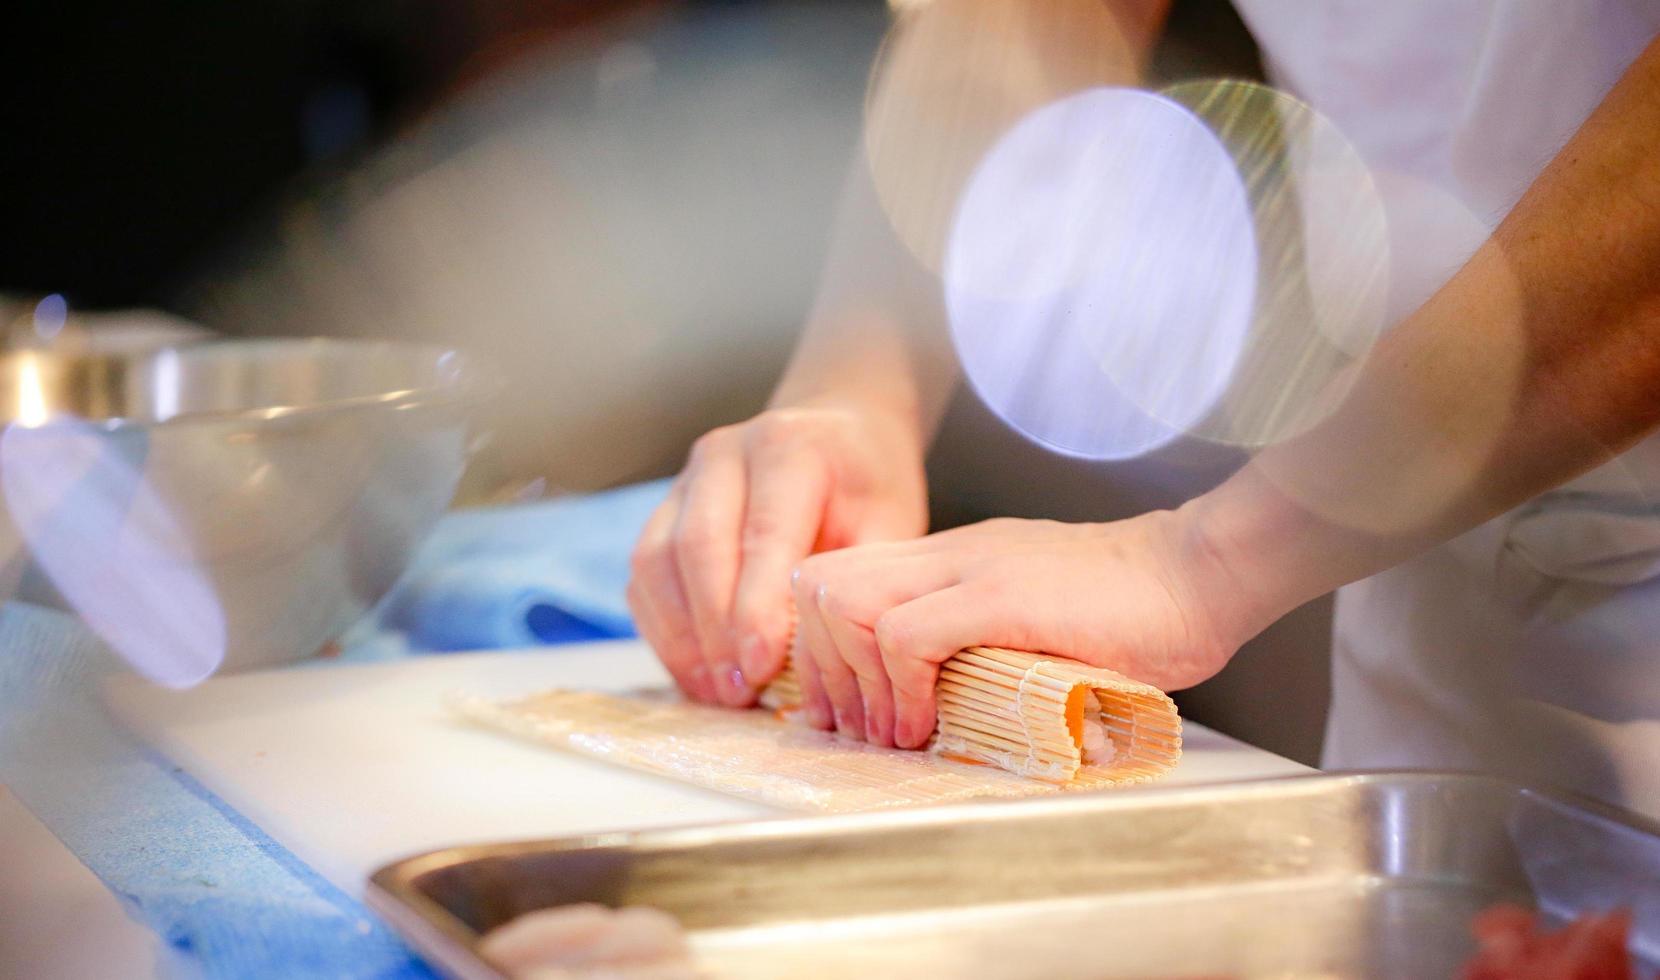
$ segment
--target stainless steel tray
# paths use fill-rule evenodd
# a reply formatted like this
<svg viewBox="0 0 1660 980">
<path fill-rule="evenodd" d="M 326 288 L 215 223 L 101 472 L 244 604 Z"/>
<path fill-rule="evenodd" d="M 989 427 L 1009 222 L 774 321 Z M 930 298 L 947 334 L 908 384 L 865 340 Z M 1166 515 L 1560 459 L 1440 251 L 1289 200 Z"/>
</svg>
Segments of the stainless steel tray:
<svg viewBox="0 0 1660 980">
<path fill-rule="evenodd" d="M 654 906 L 678 917 L 710 977 L 1163 977 L 1232 976 L 1451 977 L 1474 948 L 1467 929 L 1472 913 L 1499 900 L 1531 905 L 1558 919 L 1621 905 L 1634 909 L 1633 951 L 1649 969 L 1660 959 L 1660 826 L 1584 801 L 1473 775 L 1376 774 L 1305 776 L 1210 786 L 1115 792 L 838 817 L 784 820 L 443 850 L 390 865 L 372 876 L 368 899 L 413 945 L 444 971 L 467 980 L 498 976 L 473 953 L 479 935 L 527 911 L 573 902 Z"/>
</svg>

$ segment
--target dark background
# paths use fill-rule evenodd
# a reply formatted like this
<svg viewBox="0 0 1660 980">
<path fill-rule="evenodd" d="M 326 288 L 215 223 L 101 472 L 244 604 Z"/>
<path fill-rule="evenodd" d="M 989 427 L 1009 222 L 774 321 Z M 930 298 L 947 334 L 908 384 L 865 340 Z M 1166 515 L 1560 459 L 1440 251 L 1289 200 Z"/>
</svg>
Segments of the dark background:
<svg viewBox="0 0 1660 980">
<path fill-rule="evenodd" d="M 770 0 L 309 0 L 225 3 L 221 0 L 163 0 L 148 3 L 72 2 L 18 4 L 0 48 L 1 187 L 0 294 L 64 293 L 74 307 L 169 306 L 189 279 L 232 242 L 251 217 L 269 209 L 296 175 L 340 169 L 453 92 L 525 51 L 609 22 L 666 15 L 669 7 L 759 7 Z M 1154 70 L 1161 77 L 1260 74 L 1254 46 L 1224 0 L 1178 0 Z M 875 6 L 881 0 L 843 0 L 850 5 Z"/>
<path fill-rule="evenodd" d="M 661 3 L 615 0 L 297 0 L 225 3 L 220 0 L 162 0 L 148 3 L 72 2 L 20 4 L 9 23 L 0 72 L 6 152 L 0 155 L 5 234 L 0 246 L 0 292 L 64 292 L 76 306 L 165 305 L 185 277 L 294 176 L 310 168 L 339 167 L 513 51 L 591 27 L 596 21 L 638 14 Z"/>
</svg>

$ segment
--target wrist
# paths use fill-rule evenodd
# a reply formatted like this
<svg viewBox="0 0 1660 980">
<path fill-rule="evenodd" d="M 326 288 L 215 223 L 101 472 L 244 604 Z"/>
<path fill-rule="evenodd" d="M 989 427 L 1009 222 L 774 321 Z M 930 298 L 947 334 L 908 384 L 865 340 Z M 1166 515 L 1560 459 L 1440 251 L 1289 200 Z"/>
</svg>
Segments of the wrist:
<svg viewBox="0 0 1660 980">
<path fill-rule="evenodd" d="M 889 428 L 903 429 L 921 453 L 925 451 L 940 423 L 956 379 L 955 358 L 920 320 L 884 307 L 857 307 L 818 312 L 811 322 L 768 406 L 774 408 L 816 408 L 845 410 Z"/>
<path fill-rule="evenodd" d="M 1282 492 L 1250 465 L 1220 486 L 1188 502 L 1178 510 L 1186 548 L 1193 557 L 1201 588 L 1224 636 L 1240 645 L 1297 607 L 1367 573 L 1357 560 L 1366 550 L 1338 528 L 1332 526 Z"/>
<path fill-rule="evenodd" d="M 861 428 L 878 433 L 886 449 L 902 451 L 921 460 L 932 437 L 932 426 L 926 423 L 914 400 L 860 389 L 833 388 L 791 390 L 781 386 L 768 405 L 768 411 L 792 411 L 838 413 L 853 418 Z"/>
</svg>

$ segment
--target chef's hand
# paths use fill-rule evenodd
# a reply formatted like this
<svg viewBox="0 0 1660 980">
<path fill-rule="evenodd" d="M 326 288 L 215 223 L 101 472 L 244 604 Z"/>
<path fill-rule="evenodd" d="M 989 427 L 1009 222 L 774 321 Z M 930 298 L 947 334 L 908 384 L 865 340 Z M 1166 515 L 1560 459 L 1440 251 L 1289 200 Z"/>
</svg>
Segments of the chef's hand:
<svg viewBox="0 0 1660 980">
<path fill-rule="evenodd" d="M 1230 596 L 1238 595 L 1233 572 L 1182 512 L 1157 512 L 1111 524 L 1077 524 L 1001 519 L 904 542 L 869 546 L 813 556 L 801 564 L 794 587 L 801 618 L 798 660 L 807 715 L 811 723 L 880 744 L 911 748 L 923 746 L 935 727 L 934 689 L 940 663 L 967 646 L 990 645 L 1054 654 L 1108 668 L 1168 690 L 1195 684 L 1220 670 L 1242 642 L 1263 625 L 1230 608 Z"/>
<path fill-rule="evenodd" d="M 698 440 L 664 504 L 651 516 L 633 553 L 628 599 L 640 630 L 688 697 L 735 706 L 749 705 L 785 661 L 792 625 L 790 586 L 792 569 L 814 552 L 866 543 L 916 537 L 926 531 L 927 514 L 922 445 L 913 420 L 872 408 L 833 405 L 770 410 L 746 422 L 712 431 Z"/>
</svg>

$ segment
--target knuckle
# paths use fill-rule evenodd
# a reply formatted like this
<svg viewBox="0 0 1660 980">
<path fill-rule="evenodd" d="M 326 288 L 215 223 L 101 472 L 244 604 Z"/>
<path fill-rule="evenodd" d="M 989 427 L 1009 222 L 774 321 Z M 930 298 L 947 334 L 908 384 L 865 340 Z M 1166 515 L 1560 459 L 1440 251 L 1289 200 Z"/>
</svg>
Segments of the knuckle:
<svg viewBox="0 0 1660 980">
<path fill-rule="evenodd" d="M 975 605 L 1006 606 L 1017 591 L 1003 575 L 998 574 L 995 568 L 980 568 L 968 584 L 967 590 Z"/>
<path fill-rule="evenodd" d="M 746 518 L 742 535 L 741 545 L 746 554 L 762 550 L 771 545 L 783 532 L 783 523 L 775 513 L 763 509 L 750 513 Z"/>
<path fill-rule="evenodd" d="M 770 410 L 757 417 L 757 421 L 764 421 L 770 425 L 776 425 L 799 431 L 810 426 L 813 419 L 819 415 L 822 410 L 809 407 L 785 407 Z"/>
<path fill-rule="evenodd" d="M 829 433 L 840 434 L 850 433 L 857 428 L 856 421 L 857 416 L 854 410 L 840 406 L 821 408 L 810 417 L 819 429 Z"/>
<path fill-rule="evenodd" d="M 689 523 L 676 534 L 673 546 L 675 557 L 686 563 L 701 563 L 717 555 L 719 551 L 719 540 L 708 528 L 696 523 Z"/>
<path fill-rule="evenodd" d="M 688 456 L 689 460 L 694 461 L 705 460 L 711 455 L 719 452 L 726 447 L 732 435 L 730 427 L 721 427 L 709 431 L 700 436 L 693 441 Z"/>
<path fill-rule="evenodd" d="M 641 545 L 630 554 L 629 566 L 633 581 L 639 581 L 648 578 L 656 569 L 661 557 L 660 549 L 654 545 Z"/>
<path fill-rule="evenodd" d="M 906 656 L 913 644 L 914 631 L 902 615 L 895 611 L 890 611 L 878 617 L 874 629 L 878 649 L 884 661 Z"/>
<path fill-rule="evenodd" d="M 748 437 L 749 444 L 753 449 L 773 451 L 789 449 L 798 444 L 804 434 L 805 427 L 801 416 L 790 412 L 770 412 L 758 417 L 749 428 Z"/>
</svg>

